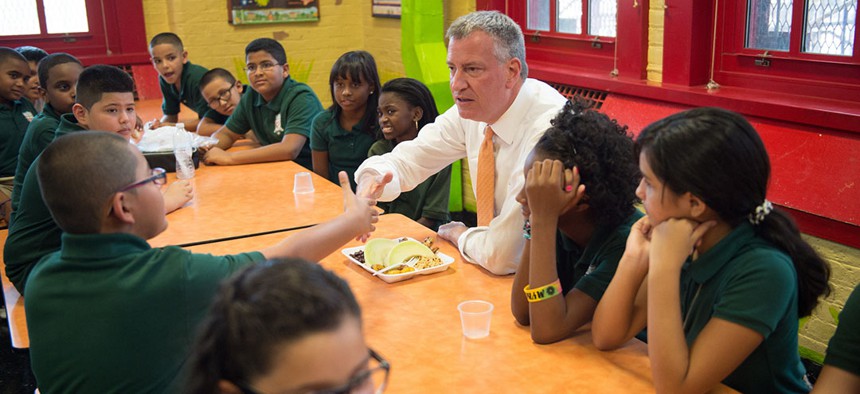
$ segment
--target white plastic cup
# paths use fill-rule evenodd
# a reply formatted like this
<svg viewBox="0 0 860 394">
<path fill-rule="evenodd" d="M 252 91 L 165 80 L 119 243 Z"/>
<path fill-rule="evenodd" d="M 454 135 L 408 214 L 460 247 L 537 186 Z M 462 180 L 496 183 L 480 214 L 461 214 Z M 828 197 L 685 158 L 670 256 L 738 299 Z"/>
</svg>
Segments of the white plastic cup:
<svg viewBox="0 0 860 394">
<path fill-rule="evenodd" d="M 309 172 L 300 172 L 295 174 L 294 181 L 294 186 L 293 190 L 294 194 L 306 194 L 314 192 L 314 187 L 312 177 Z"/>
<path fill-rule="evenodd" d="M 468 338 L 475 339 L 483 338 L 489 336 L 492 313 L 494 307 L 492 303 L 480 300 L 471 300 L 462 302 L 458 306 L 462 325 L 463 335 Z"/>
</svg>

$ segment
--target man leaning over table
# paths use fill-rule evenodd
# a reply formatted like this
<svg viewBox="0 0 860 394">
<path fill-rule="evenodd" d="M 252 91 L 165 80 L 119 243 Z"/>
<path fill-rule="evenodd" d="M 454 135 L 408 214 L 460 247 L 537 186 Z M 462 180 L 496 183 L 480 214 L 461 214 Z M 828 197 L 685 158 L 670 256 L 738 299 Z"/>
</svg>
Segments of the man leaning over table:
<svg viewBox="0 0 860 394">
<path fill-rule="evenodd" d="M 459 18 L 451 25 L 446 34 L 449 41 L 447 61 L 450 72 L 450 86 L 456 105 L 423 128 L 416 139 L 401 143 L 390 153 L 369 158 L 356 171 L 357 191 L 360 196 L 377 198 L 381 201 L 392 201 L 403 191 L 408 191 L 453 162 L 464 157 L 468 158 L 472 183 L 478 202 L 478 227 L 469 228 L 457 221 L 439 227 L 439 236 L 455 244 L 465 259 L 499 275 L 514 273 L 519 263 L 523 245 L 521 208 L 514 199 L 524 184 L 522 168 L 526 157 L 567 100 L 548 84 L 528 78 L 523 35 L 518 25 L 508 17 L 495 11 L 477 11 Z M 483 158 L 479 160 L 486 131 L 492 139 L 492 152 L 488 141 Z"/>
</svg>

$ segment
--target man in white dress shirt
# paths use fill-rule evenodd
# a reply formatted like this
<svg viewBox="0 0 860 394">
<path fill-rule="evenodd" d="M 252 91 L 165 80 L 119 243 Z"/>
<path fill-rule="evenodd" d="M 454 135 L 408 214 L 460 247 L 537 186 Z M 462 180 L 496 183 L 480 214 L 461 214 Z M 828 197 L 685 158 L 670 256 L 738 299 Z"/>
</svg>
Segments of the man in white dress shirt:
<svg viewBox="0 0 860 394">
<path fill-rule="evenodd" d="M 477 184 L 479 150 L 488 126 L 492 128 L 495 163 L 495 179 L 493 217 L 488 226 L 468 228 L 462 223 L 454 222 L 441 226 L 438 232 L 439 236 L 454 243 L 467 261 L 477 264 L 498 275 L 515 273 L 524 243 L 522 236 L 523 219 L 520 206 L 514 199 L 524 184 L 523 167 L 526 157 L 567 100 L 549 85 L 527 77 L 524 38 L 518 25 L 508 17 L 495 11 L 478 11 L 458 18 L 447 31 L 445 38 L 449 40 L 447 62 L 450 72 L 450 86 L 456 105 L 422 128 L 416 139 L 400 143 L 390 154 L 368 158 L 355 173 L 358 195 L 391 202 L 403 191 L 409 191 L 429 177 L 453 162 L 464 157 L 468 159 L 473 189 Z"/>
</svg>

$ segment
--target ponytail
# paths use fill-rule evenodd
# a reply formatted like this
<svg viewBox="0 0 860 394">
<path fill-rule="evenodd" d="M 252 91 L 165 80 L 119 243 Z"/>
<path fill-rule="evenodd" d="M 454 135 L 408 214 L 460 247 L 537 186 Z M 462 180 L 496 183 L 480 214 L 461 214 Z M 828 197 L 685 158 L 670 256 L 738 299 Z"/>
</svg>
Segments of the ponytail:
<svg viewBox="0 0 860 394">
<path fill-rule="evenodd" d="M 775 208 L 762 222 L 754 226 L 757 234 L 788 254 L 794 265 L 797 274 L 798 284 L 798 309 L 799 317 L 804 317 L 810 315 L 818 303 L 819 297 L 829 295 L 831 291 L 829 283 L 830 267 L 806 241 L 802 238 L 794 220 L 784 211 Z"/>
</svg>

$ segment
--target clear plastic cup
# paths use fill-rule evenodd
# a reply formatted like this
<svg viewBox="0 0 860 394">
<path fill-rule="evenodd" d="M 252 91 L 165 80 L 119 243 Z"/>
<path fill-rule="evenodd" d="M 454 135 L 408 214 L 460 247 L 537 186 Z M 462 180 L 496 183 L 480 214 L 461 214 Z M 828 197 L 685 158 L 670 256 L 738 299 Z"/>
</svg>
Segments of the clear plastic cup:
<svg viewBox="0 0 860 394">
<path fill-rule="evenodd" d="M 300 172 L 295 174 L 294 181 L 294 186 L 293 190 L 294 194 L 306 194 L 314 192 L 314 187 L 312 177 L 309 172 Z"/>
<path fill-rule="evenodd" d="M 462 302 L 458 306 L 462 325 L 463 335 L 468 338 L 475 339 L 487 337 L 489 335 L 492 313 L 494 307 L 492 303 L 480 300 L 471 300 Z"/>
</svg>

